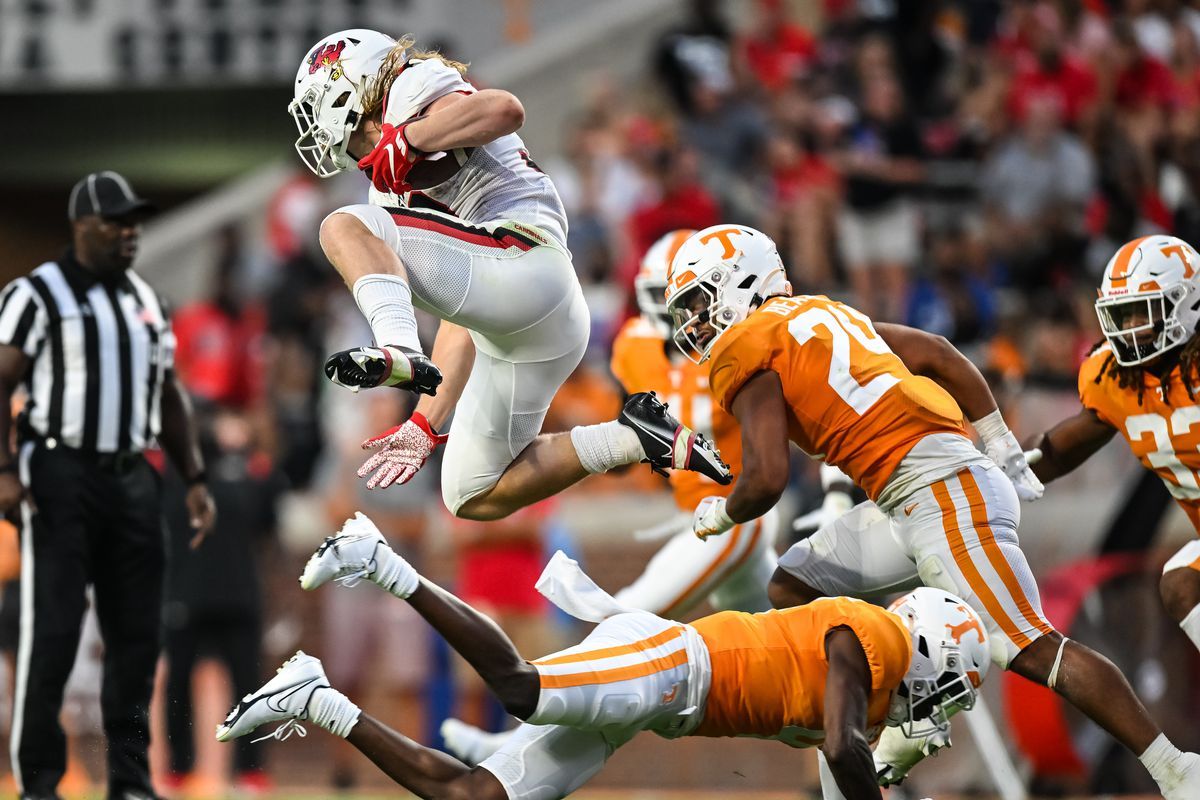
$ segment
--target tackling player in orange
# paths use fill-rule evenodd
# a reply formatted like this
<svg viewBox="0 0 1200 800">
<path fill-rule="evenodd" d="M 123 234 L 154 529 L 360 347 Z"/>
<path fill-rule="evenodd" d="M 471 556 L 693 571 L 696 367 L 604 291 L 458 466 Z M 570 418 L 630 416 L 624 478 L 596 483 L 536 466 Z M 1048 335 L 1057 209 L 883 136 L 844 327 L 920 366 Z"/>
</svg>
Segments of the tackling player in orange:
<svg viewBox="0 0 1200 800">
<path fill-rule="evenodd" d="M 424 578 L 392 550 L 372 522 L 360 513 L 316 550 L 300 581 L 309 590 L 330 581 L 367 579 L 408 602 L 474 667 L 511 714 L 527 721 L 497 751 L 474 768 L 402 736 L 366 714 L 330 685 L 318 660 L 301 652 L 285 663 L 273 679 L 235 706 L 216 734 L 223 741 L 246 735 L 262 724 L 284 722 L 273 735 L 282 740 L 304 719 L 348 740 L 393 779 L 420 797 L 471 800 L 550 800 L 571 794 L 600 770 L 614 751 L 645 729 L 667 738 L 748 736 L 779 740 L 794 747 L 821 746 L 838 789 L 853 800 L 882 800 L 869 747 L 886 725 L 913 736 L 947 727 L 950 708 L 971 708 L 990 661 L 984 622 L 964 602 L 941 590 L 921 588 L 898 601 L 891 612 L 850 598 L 823 599 L 803 607 L 755 614 L 725 611 L 685 624 L 619 606 L 560 552 L 551 561 L 537 586 L 565 610 L 600 623 L 580 645 L 528 662 L 491 620 Z"/>
<path fill-rule="evenodd" d="M 769 589 L 776 607 L 799 605 L 824 595 L 868 595 L 879 587 L 867 568 L 888 548 L 906 568 L 903 580 L 940 587 L 964 598 L 987 622 L 997 664 L 1054 689 L 1138 755 L 1168 800 L 1200 797 L 1200 755 L 1180 752 L 1161 733 L 1116 667 L 1102 656 L 1061 636 L 1042 616 L 1037 586 L 1018 541 L 1019 495 L 1035 500 L 1043 490 L 1001 417 L 988 386 L 976 368 L 942 338 L 899 325 L 877 325 L 852 308 L 820 296 L 792 296 L 774 243 L 761 232 L 733 224 L 701 230 L 682 245 L 672 262 L 667 297 L 677 345 L 695 361 L 710 361 L 710 381 L 715 400 L 734 415 L 742 430 L 742 470 L 729 497 L 708 497 L 695 509 L 694 530 L 703 539 L 758 516 L 777 503 L 789 479 L 789 441 L 843 471 L 864 490 L 886 520 L 869 544 L 846 535 L 809 548 L 802 563 L 782 561 Z M 965 432 L 964 411 L 983 440 L 987 456 L 977 451 Z"/>
<path fill-rule="evenodd" d="M 1107 343 L 1094 350 L 1079 369 L 1078 389 L 1083 409 L 1041 435 L 1030 458 L 1035 472 L 1043 481 L 1050 481 L 1074 469 L 1120 432 L 1144 466 L 1160 476 L 1195 528 L 1200 532 L 1200 389 L 1198 324 L 1200 320 L 1200 257 L 1192 246 L 1176 237 L 1157 235 L 1132 240 L 1120 248 L 1107 265 L 1095 305 Z M 1165 564 L 1159 590 L 1167 612 L 1200 649 L 1200 541 L 1189 541 Z"/>
</svg>

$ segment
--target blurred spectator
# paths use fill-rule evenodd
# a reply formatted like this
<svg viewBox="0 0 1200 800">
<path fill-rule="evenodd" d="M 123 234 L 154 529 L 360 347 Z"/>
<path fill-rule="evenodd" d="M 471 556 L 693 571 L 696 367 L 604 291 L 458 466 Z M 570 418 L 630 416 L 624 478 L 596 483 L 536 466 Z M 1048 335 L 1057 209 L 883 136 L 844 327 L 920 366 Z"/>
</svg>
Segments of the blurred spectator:
<svg viewBox="0 0 1200 800">
<path fill-rule="evenodd" d="M 817 56 L 816 40 L 808 30 L 788 17 L 786 0 L 757 0 L 755 19 L 750 30 L 741 36 L 737 44 L 740 56 L 757 82 L 770 92 L 778 92 L 807 73 Z"/>
<path fill-rule="evenodd" d="M 695 100 L 694 89 L 700 81 L 715 91 L 732 90 L 735 83 L 731 58 L 732 31 L 722 15 L 723 0 L 689 0 L 687 20 L 681 25 L 662 34 L 657 43 L 653 59 L 655 72 L 678 109 L 686 115 L 693 113 Z"/>
<path fill-rule="evenodd" d="M 1014 74 L 1008 101 L 1009 112 L 1014 120 L 1023 121 L 1035 105 L 1042 106 L 1052 104 L 1057 107 L 1059 117 L 1069 126 L 1081 125 L 1093 109 L 1097 92 L 1097 77 L 1090 65 L 1066 51 L 1062 19 L 1055 7 L 1048 3 L 1015 3 L 1011 8 L 1016 28 L 1011 39 L 1001 41 L 1000 49 L 1008 52 L 1013 63 Z"/>
<path fill-rule="evenodd" d="M 995 300 L 989 287 L 976 273 L 977 265 L 972 264 L 971 233 L 960 227 L 930 233 L 928 271 L 915 281 L 909 300 L 906 324 L 944 336 L 961 349 L 982 341 L 993 332 L 995 320 Z"/>
<path fill-rule="evenodd" d="M 238 272 L 242 255 L 241 239 L 237 228 L 229 225 L 219 233 L 219 257 L 210 298 L 183 306 L 174 316 L 174 328 L 177 339 L 176 370 L 195 400 L 206 403 L 246 410 L 261 402 L 263 373 L 262 350 L 266 321 L 263 309 L 254 302 L 248 302 L 238 286 Z"/>
<path fill-rule="evenodd" d="M 1095 169 L 1092 157 L 1078 138 L 1062 128 L 1060 103 L 1049 97 L 1030 102 L 1020 129 L 1000 143 L 984 163 L 981 184 L 982 198 L 988 213 L 989 239 L 994 252 L 1005 259 L 1015 281 L 1025 287 L 1045 285 L 1050 279 L 1050 273 L 1063 253 L 1075 253 L 1083 244 L 1083 210 L 1095 186 Z"/>
<path fill-rule="evenodd" d="M 164 608 L 165 645 L 168 664 L 167 690 L 167 719 L 173 785 L 180 786 L 195 767 L 195 738 L 198 734 L 192 723 L 192 675 L 197 662 L 206 657 L 219 659 L 228 669 L 235 698 L 251 692 L 261 679 L 262 604 L 259 553 L 274 537 L 277 502 L 285 487 L 284 480 L 255 436 L 255 430 L 246 412 L 230 408 L 215 411 L 203 443 L 209 468 L 209 485 L 217 507 L 217 524 L 203 546 L 194 552 L 187 550 L 191 532 L 182 502 L 168 503 L 169 547 L 167 585 Z M 246 788 L 263 789 L 266 782 L 260 747 L 248 740 L 237 742 L 234 763 L 237 783 Z M 172 471 L 166 479 L 167 494 L 182 497 L 185 487 Z"/>
<path fill-rule="evenodd" d="M 878 74 L 868 79 L 863 88 L 862 117 L 847 130 L 843 147 L 836 160 L 845 180 L 846 200 L 838 225 L 839 243 L 844 264 L 859 308 L 870 317 L 887 321 L 901 318 L 909 271 L 919 254 L 919 218 L 912 194 L 924 175 L 922 162 L 923 148 L 915 125 L 904 109 L 904 99 L 897 81 Z"/>
<path fill-rule="evenodd" d="M 767 150 L 767 163 L 770 174 L 770 192 L 761 228 L 776 241 L 796 291 L 828 291 L 834 288 L 835 275 L 831 255 L 840 198 L 840 178 L 827 160 L 803 146 L 795 136 L 780 132 L 772 137 Z"/>
<path fill-rule="evenodd" d="M 634 275 L 640 258 L 658 238 L 673 230 L 688 228 L 698 230 L 717 224 L 722 221 L 719 203 L 699 180 L 700 165 L 697 154 L 689 148 L 682 146 L 675 148 L 663 148 L 656 155 L 652 176 L 654 193 L 633 210 L 629 221 L 631 250 L 622 271 L 619 284 L 631 291 Z"/>
</svg>

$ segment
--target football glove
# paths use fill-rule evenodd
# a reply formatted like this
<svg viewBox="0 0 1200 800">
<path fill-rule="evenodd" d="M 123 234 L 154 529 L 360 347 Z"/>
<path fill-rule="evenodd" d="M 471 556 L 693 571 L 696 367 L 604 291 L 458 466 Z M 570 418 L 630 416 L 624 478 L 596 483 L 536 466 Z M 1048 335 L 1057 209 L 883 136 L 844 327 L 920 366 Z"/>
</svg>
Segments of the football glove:
<svg viewBox="0 0 1200 800">
<path fill-rule="evenodd" d="M 916 739 L 908 739 L 897 727 L 886 727 L 880 737 L 880 741 L 872 754 L 876 770 L 878 785 L 885 787 L 900 783 L 906 778 L 909 772 L 917 763 L 951 745 L 949 732 L 939 733 Z"/>
<path fill-rule="evenodd" d="M 381 192 L 404 194 L 413 188 L 405 181 L 413 166 L 427 155 L 410 144 L 404 131 L 410 123 L 394 126 L 385 122 L 381 127 L 382 135 L 375 147 L 368 155 L 358 161 L 358 167 L 368 174 L 374 188 Z"/>
<path fill-rule="evenodd" d="M 1043 485 L 1033 472 L 1026 456 L 1014 434 L 1009 431 L 1003 435 L 985 444 L 985 453 L 1004 473 L 1012 482 L 1018 496 L 1023 502 L 1031 502 L 1041 498 L 1045 490 Z"/>
<path fill-rule="evenodd" d="M 425 416 L 417 411 L 406 422 L 367 440 L 362 443 L 362 448 L 377 451 L 357 470 L 357 475 L 362 478 L 370 477 L 366 485 L 368 489 L 386 488 L 394 484 L 403 484 L 409 481 L 423 465 L 438 445 L 445 443 L 449 436 L 435 433 Z"/>
<path fill-rule="evenodd" d="M 719 496 L 710 496 L 701 500 L 694 512 L 692 525 L 694 534 L 702 540 L 706 540 L 709 536 L 721 534 L 737 525 L 726 513 L 726 498 Z"/>
</svg>

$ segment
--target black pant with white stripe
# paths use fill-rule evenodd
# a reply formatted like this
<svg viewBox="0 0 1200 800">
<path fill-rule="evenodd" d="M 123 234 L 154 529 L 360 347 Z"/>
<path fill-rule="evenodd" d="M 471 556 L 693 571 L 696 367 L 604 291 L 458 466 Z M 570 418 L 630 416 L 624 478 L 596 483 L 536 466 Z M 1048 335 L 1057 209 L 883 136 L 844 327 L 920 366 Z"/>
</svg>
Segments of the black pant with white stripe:
<svg viewBox="0 0 1200 800">
<path fill-rule="evenodd" d="M 53 795 L 66 767 L 65 736 L 58 719 L 64 691 L 78 645 L 87 584 L 93 584 L 98 618 L 105 647 L 101 701 L 108 746 L 109 798 L 152 795 L 148 769 L 149 705 L 160 642 L 160 622 L 164 565 L 164 537 L 160 511 L 160 478 L 141 455 L 97 456 L 37 441 L 21 448 L 22 477 L 31 494 L 22 509 L 21 630 L 18 651 L 11 750 L 15 775 L 24 795 Z"/>
</svg>

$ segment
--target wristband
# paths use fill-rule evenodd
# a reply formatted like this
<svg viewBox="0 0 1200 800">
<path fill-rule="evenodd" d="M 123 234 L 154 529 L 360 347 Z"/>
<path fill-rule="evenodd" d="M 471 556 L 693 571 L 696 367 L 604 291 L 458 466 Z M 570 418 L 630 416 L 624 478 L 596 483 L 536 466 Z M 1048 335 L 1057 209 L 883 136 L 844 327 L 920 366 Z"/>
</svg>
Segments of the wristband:
<svg viewBox="0 0 1200 800">
<path fill-rule="evenodd" d="M 448 434 L 438 434 L 433 428 L 426 417 L 420 412 L 414 411 L 410 418 L 430 439 L 435 445 L 444 444 L 448 439 Z"/>
<path fill-rule="evenodd" d="M 1009 429 L 1004 420 L 998 407 L 995 411 L 971 423 L 980 436 L 985 445 L 1009 433 Z"/>
<path fill-rule="evenodd" d="M 0 466 L 0 474 L 10 472 L 15 473 L 19 472 L 19 468 L 16 462 L 14 461 Z"/>
<path fill-rule="evenodd" d="M 201 469 L 194 475 L 184 481 L 189 489 L 197 485 L 207 483 L 207 473 L 205 469 Z"/>
</svg>

